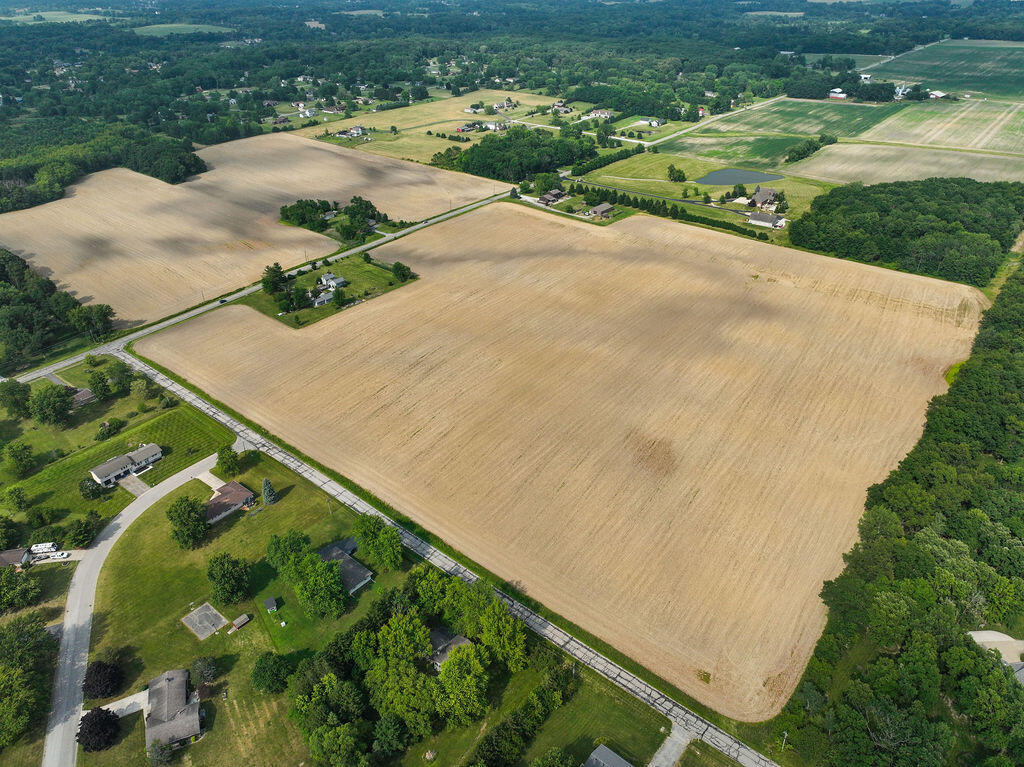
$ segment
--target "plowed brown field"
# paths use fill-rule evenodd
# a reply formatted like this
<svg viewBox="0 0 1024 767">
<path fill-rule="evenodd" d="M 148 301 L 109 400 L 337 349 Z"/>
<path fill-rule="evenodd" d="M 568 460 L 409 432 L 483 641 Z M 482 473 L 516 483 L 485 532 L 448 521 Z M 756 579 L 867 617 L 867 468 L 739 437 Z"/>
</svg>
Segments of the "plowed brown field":
<svg viewBox="0 0 1024 767">
<path fill-rule="evenodd" d="M 798 680 L 826 618 L 818 593 L 855 540 L 866 488 L 886 475 L 920 436 L 927 399 L 945 389 L 943 371 L 967 354 L 985 298 L 972 288 L 855 264 L 642 216 L 603 229 L 502 202 L 409 236 L 378 251 L 378 257 L 410 263 L 421 281 L 298 331 L 244 307 L 229 307 L 143 339 L 137 349 L 377 494 L 472 558 L 724 714 L 744 720 L 761 720 L 777 712 Z"/>
<path fill-rule="evenodd" d="M 279 207 L 300 198 L 321 198 L 345 202 L 354 195 L 363 195 L 395 219 L 419 220 L 488 196 L 508 185 L 412 163 L 378 157 L 285 134 L 271 134 L 207 148 L 199 152 L 211 169 L 184 184 L 172 185 L 121 168 L 88 175 L 59 200 L 29 209 L 0 215 L 0 246 L 17 253 L 81 299 L 111 304 L 125 324 L 157 320 L 256 280 L 266 264 L 278 261 L 289 267 L 337 250 L 336 240 L 279 223 Z"/>
</svg>

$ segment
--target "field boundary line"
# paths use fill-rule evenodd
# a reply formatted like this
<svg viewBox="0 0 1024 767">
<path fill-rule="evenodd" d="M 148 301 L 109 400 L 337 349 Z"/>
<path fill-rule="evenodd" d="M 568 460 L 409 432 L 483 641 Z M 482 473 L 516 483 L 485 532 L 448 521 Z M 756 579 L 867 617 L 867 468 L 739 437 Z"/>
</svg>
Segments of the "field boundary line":
<svg viewBox="0 0 1024 767">
<path fill-rule="evenodd" d="M 215 406 L 191 389 L 174 380 L 122 346 L 113 355 L 211 418 L 232 430 L 245 445 L 250 445 L 308 480 L 355 512 L 374 516 L 397 529 L 406 548 L 447 574 L 471 583 L 480 579 L 479 575 L 412 532 L 305 461 L 293 455 L 237 418 Z M 664 715 L 672 722 L 746 767 L 781 767 L 741 741 L 660 691 L 499 589 L 494 589 L 513 614 L 522 619 L 530 629 L 641 701 Z"/>
</svg>

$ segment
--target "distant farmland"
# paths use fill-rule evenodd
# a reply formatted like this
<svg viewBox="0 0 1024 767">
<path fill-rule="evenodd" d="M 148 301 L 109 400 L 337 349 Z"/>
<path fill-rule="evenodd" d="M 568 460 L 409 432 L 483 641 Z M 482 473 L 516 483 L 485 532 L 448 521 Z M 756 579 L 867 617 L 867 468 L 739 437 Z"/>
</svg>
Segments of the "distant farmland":
<svg viewBox="0 0 1024 767">
<path fill-rule="evenodd" d="M 960 94 L 965 92 L 1018 99 L 1024 98 L 1024 42 L 989 41 L 985 40 L 947 40 L 903 55 L 869 70 L 877 79 L 904 80 L 923 83 L 926 87 Z"/>
<path fill-rule="evenodd" d="M 842 555 L 855 542 L 867 485 L 882 479 L 919 437 L 928 398 L 946 389 L 943 372 L 967 355 L 985 299 L 973 288 L 833 259 L 639 215 L 600 228 L 508 203 L 497 203 L 381 247 L 380 258 L 410 263 L 422 279 L 407 287 L 297 331 L 245 307 L 227 307 L 145 338 L 137 349 L 373 492 L 468 556 L 728 717 L 759 721 L 778 712 L 800 678 L 826 617 L 818 591 L 843 568 Z"/>
<path fill-rule="evenodd" d="M 277 261 L 289 267 L 337 250 L 336 240 L 279 223 L 279 206 L 305 196 L 347 202 L 354 194 L 368 198 L 395 219 L 420 220 L 508 188 L 492 181 L 384 158 L 378 158 L 286 134 L 271 134 L 214 146 L 199 152 L 211 169 L 194 179 L 176 186 L 120 168 L 88 175 L 60 200 L 0 216 L 0 246 L 14 251 L 85 300 L 112 304 L 122 321 L 136 323 L 156 320 L 256 280 L 265 265 Z"/>
<path fill-rule="evenodd" d="M 844 137 L 852 137 L 885 120 L 902 109 L 905 105 L 893 103 L 879 105 L 784 99 L 755 109 L 737 110 L 725 118 L 715 121 L 700 129 L 700 133 L 731 132 L 743 132 L 816 135 L 824 132 Z"/>
</svg>

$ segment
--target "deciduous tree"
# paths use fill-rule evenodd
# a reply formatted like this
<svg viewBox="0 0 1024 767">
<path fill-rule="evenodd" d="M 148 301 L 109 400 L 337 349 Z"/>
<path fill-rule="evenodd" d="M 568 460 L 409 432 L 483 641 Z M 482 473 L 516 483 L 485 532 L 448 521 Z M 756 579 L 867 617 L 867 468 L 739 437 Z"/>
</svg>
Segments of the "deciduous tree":
<svg viewBox="0 0 1024 767">
<path fill-rule="evenodd" d="M 190 496 L 184 496 L 175 500 L 168 509 L 166 513 L 172 525 L 172 538 L 183 548 L 196 548 L 205 538 L 209 529 L 206 519 L 206 508 L 203 500 Z"/>
</svg>

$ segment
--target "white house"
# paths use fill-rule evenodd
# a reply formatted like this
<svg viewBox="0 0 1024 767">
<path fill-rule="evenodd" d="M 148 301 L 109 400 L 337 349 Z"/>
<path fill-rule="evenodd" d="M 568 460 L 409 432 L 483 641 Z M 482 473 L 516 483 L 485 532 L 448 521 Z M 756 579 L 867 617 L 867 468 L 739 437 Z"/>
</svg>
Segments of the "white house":
<svg viewBox="0 0 1024 767">
<path fill-rule="evenodd" d="M 828 98 L 833 99 L 837 99 L 842 100 L 847 98 L 847 94 L 840 88 L 832 88 L 829 93 Z"/>
<path fill-rule="evenodd" d="M 334 289 L 340 288 L 348 285 L 348 281 L 343 277 L 334 275 L 332 272 L 327 272 L 320 276 L 318 280 L 319 284 L 327 288 Z"/>
<path fill-rule="evenodd" d="M 660 127 L 665 124 L 665 121 L 659 118 L 647 117 L 641 119 L 637 122 L 649 125 L 651 127 Z"/>
<path fill-rule="evenodd" d="M 598 109 L 593 111 L 587 116 L 591 118 L 610 119 L 613 115 L 613 111 L 606 109 Z"/>
<path fill-rule="evenodd" d="M 112 486 L 120 479 L 131 473 L 138 473 L 162 458 L 162 449 L 154 443 L 147 443 L 140 446 L 135 450 L 125 455 L 119 455 L 90 470 L 90 474 L 94 480 L 101 485 L 108 487 Z"/>
</svg>

